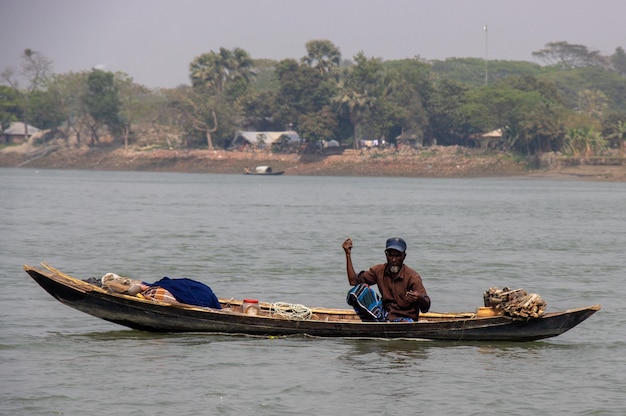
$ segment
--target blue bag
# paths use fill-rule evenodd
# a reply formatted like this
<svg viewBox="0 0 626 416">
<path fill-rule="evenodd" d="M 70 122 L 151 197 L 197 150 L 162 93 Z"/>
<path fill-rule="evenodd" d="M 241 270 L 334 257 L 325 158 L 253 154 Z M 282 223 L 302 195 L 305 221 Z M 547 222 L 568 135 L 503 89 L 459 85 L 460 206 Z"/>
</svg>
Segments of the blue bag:
<svg viewBox="0 0 626 416">
<path fill-rule="evenodd" d="M 221 309 L 220 302 L 210 287 L 200 282 L 185 278 L 170 279 L 169 277 L 163 277 L 162 279 L 148 286 L 154 286 L 161 287 L 169 291 L 179 302 L 197 306 L 208 307 L 216 309 Z"/>
<path fill-rule="evenodd" d="M 347 295 L 347 303 L 352 306 L 363 321 L 368 321 L 383 322 L 387 321 L 387 313 L 383 307 L 382 301 L 377 293 L 370 287 L 366 284 L 359 284 L 350 289 Z"/>
</svg>

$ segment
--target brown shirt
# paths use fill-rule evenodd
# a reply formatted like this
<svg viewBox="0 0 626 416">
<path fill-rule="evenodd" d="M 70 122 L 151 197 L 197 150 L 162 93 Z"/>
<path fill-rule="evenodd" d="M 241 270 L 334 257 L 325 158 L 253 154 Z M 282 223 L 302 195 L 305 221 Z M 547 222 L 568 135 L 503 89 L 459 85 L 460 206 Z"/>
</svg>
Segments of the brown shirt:
<svg viewBox="0 0 626 416">
<path fill-rule="evenodd" d="M 430 300 L 424 287 L 419 273 L 404 264 L 397 275 L 398 276 L 392 277 L 385 264 L 380 264 L 371 267 L 369 270 L 360 272 L 357 277 L 357 282 L 371 285 L 376 284 L 381 294 L 384 308 L 388 311 L 389 315 L 388 319 L 392 321 L 399 318 L 407 317 L 417 321 L 420 312 L 427 312 L 430 307 Z M 413 291 L 425 297 L 425 301 L 411 303 L 406 296 L 406 291 Z"/>
</svg>

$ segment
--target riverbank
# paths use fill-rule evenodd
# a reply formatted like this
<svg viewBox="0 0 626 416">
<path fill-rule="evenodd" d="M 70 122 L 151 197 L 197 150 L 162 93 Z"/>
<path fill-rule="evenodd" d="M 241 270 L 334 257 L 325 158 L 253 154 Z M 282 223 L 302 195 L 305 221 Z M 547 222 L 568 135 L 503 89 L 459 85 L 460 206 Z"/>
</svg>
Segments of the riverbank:
<svg viewBox="0 0 626 416">
<path fill-rule="evenodd" d="M 475 149 L 436 146 L 422 149 L 407 149 L 402 151 L 356 150 L 345 150 L 340 154 L 278 154 L 267 152 L 245 152 L 218 150 L 201 150 L 127 149 L 111 147 L 81 148 L 70 148 L 54 144 L 37 146 L 23 145 L 6 147 L 0 151 L 0 167 L 14 167 L 44 169 L 76 169 L 99 170 L 240 174 L 247 168 L 262 165 L 271 166 L 274 171 L 285 171 L 285 175 L 419 177 L 446 178 L 469 177 L 522 177 L 606 181 L 626 181 L 626 166 L 620 165 L 576 163 L 564 163 L 555 158 L 543 163 L 541 168 L 530 168 L 526 160 L 519 160 L 506 153 L 488 153 Z"/>
</svg>

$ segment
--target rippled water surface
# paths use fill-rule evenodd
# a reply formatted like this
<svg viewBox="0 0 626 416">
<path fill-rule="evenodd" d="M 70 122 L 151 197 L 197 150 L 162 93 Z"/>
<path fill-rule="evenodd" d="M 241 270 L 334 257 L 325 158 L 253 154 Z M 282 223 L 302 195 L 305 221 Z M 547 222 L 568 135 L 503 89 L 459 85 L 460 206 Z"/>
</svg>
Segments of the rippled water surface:
<svg viewBox="0 0 626 416">
<path fill-rule="evenodd" d="M 0 169 L 0 278 L 4 294 L 0 307 L 0 415 L 88 414 L 101 415 L 329 415 L 333 414 L 590 415 L 625 415 L 626 310 L 622 295 L 626 288 L 626 184 L 509 179 L 460 179 L 281 177 L 55 170 Z M 400 235 L 409 243 L 407 262 L 421 273 L 436 312 L 473 310 L 482 303 L 482 292 L 492 286 L 520 287 L 543 296 L 551 310 L 601 303 L 603 309 L 575 329 L 551 340 L 525 343 L 469 343 L 297 338 L 262 338 L 198 334 L 151 334 L 132 330 L 87 316 L 56 301 L 23 272 L 22 265 L 46 262 L 81 279 L 112 272 L 150 281 L 165 276 L 194 278 L 210 285 L 218 296 L 294 302 L 313 306 L 344 307 L 347 282 L 341 244 L 346 237 L 354 239 L 353 259 L 358 270 L 382 261 L 385 238 Z"/>
</svg>

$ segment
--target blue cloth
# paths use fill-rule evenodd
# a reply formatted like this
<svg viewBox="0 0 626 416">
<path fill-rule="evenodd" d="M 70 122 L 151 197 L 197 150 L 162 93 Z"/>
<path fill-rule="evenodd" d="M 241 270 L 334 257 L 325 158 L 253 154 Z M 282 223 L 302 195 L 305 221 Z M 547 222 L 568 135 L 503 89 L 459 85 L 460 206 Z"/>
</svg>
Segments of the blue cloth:
<svg viewBox="0 0 626 416">
<path fill-rule="evenodd" d="M 402 317 L 395 319 L 391 322 L 405 322 L 412 323 L 415 321 L 411 318 L 405 317 Z"/>
<path fill-rule="evenodd" d="M 366 284 L 361 283 L 353 287 L 347 294 L 347 303 L 352 306 L 363 321 L 372 321 L 383 322 L 387 321 L 387 313 L 383 307 L 382 300 L 374 290 Z"/>
<path fill-rule="evenodd" d="M 160 280 L 148 285 L 152 287 L 160 287 L 165 289 L 171 293 L 179 302 L 197 306 L 208 307 L 216 309 L 222 309 L 218 299 L 210 287 L 200 282 L 185 278 L 179 278 L 171 279 L 168 277 L 164 277 Z"/>
</svg>

